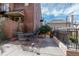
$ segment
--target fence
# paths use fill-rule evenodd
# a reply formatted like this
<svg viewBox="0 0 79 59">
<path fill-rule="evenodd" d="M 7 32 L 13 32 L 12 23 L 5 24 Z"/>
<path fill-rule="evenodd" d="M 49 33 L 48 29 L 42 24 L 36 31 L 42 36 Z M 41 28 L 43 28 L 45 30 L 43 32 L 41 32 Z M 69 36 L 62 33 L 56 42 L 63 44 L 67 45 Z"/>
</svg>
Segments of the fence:
<svg viewBox="0 0 79 59">
<path fill-rule="evenodd" d="M 79 30 L 77 29 L 73 29 L 75 30 L 68 30 L 64 31 L 60 30 L 55 30 L 53 31 L 53 35 L 57 37 L 60 41 L 66 45 L 68 49 L 71 49 L 77 51 L 79 50 L 79 44 L 78 40 L 79 42 L 78 37 L 79 34 L 78 33 Z"/>
</svg>

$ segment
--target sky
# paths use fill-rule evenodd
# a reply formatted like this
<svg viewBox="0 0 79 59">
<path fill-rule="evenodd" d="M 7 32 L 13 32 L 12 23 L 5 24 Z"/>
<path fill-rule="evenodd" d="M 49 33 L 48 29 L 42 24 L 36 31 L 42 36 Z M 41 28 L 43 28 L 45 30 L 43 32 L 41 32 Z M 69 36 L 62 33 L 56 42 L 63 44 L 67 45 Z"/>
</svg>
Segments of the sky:
<svg viewBox="0 0 79 59">
<path fill-rule="evenodd" d="M 59 19 L 66 20 L 66 17 L 69 15 L 74 15 L 76 20 L 79 22 L 79 4 L 77 3 L 43 3 L 41 4 L 42 18 L 47 22 L 51 20 L 54 20 Z"/>
</svg>

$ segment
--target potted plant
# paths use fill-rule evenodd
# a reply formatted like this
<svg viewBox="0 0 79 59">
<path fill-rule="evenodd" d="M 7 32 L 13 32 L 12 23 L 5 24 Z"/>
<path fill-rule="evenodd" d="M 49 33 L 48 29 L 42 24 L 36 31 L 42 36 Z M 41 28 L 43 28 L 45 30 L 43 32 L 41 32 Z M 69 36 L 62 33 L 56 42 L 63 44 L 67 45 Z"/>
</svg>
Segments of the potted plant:
<svg viewBox="0 0 79 59">
<path fill-rule="evenodd" d="M 44 36 L 42 37 L 50 36 L 51 29 L 48 25 L 44 25 L 40 27 L 39 30 L 40 35 Z"/>
</svg>

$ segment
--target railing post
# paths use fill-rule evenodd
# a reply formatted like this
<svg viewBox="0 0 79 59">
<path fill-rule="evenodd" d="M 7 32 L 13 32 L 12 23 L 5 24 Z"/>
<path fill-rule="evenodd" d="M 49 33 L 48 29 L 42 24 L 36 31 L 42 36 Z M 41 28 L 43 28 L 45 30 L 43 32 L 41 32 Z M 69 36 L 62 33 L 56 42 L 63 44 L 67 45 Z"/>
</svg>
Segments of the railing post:
<svg viewBox="0 0 79 59">
<path fill-rule="evenodd" d="M 77 48 L 78 40 L 77 35 L 78 37 L 77 32 L 77 25 L 76 28 L 76 50 L 77 52 Z"/>
</svg>

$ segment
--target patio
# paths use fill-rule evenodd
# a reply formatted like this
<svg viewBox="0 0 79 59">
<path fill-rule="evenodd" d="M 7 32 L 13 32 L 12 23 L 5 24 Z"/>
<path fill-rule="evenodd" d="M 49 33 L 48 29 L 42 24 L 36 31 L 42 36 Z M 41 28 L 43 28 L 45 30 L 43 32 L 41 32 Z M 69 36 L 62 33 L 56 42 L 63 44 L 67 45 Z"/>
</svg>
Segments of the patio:
<svg viewBox="0 0 79 59">
<path fill-rule="evenodd" d="M 40 55 L 36 54 L 36 52 L 23 51 L 23 50 L 19 41 L 10 42 L 6 44 L 2 45 L 4 51 L 3 52 L 1 55 L 2 56 L 64 56 L 64 53 L 62 51 L 56 44 L 53 40 L 51 37 L 51 39 L 49 38 L 43 38 L 45 39 L 39 38 L 41 41 L 41 48 L 39 50 Z M 30 49 L 32 49 L 31 47 Z M 27 47 L 26 46 L 26 48 L 27 48 Z"/>
</svg>

